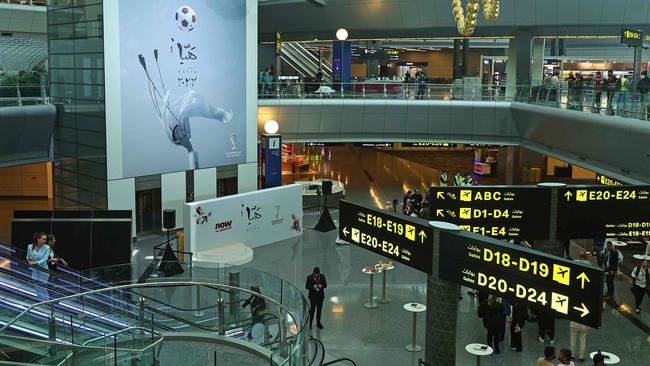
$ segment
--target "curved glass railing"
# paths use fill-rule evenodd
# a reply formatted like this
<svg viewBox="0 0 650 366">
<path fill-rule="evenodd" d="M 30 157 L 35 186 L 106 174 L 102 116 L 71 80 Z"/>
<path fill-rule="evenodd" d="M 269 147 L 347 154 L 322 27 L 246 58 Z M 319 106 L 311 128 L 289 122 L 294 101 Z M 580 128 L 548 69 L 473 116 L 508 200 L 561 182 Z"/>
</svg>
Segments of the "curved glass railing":
<svg viewBox="0 0 650 366">
<path fill-rule="evenodd" d="M 645 120 L 650 118 L 650 92 L 642 93 L 633 87 L 626 91 L 616 90 L 608 91 L 606 87 L 596 91 L 593 86 L 569 87 L 565 82 L 560 86 L 512 86 L 508 85 L 456 84 L 405 83 L 398 81 L 369 81 L 345 83 L 306 83 L 291 81 L 258 83 L 258 99 L 390 99 L 413 100 L 455 100 L 501 102 L 521 102 L 585 112 L 598 113 Z"/>
<path fill-rule="evenodd" d="M 46 272 L 23 263 L 18 249 L 2 245 L 0 252 L 0 338 L 5 343 L 9 341 L 43 357 L 52 357 L 48 352 L 55 345 L 66 351 L 68 359 L 79 349 L 92 355 L 93 344 L 101 343 L 105 349 L 111 343 L 115 349 L 114 358 L 119 352 L 137 354 L 148 350 L 155 339 L 146 337 L 148 344 L 130 336 L 135 332 L 151 336 L 163 332 L 213 332 L 255 343 L 282 356 L 273 358 L 277 365 L 291 359 L 302 359 L 306 350 L 308 334 L 305 328 L 308 317 L 307 301 L 299 290 L 278 277 L 246 267 L 232 267 L 216 269 L 195 269 L 172 277 L 144 278 L 132 273 L 130 264 L 77 272 L 62 268 L 64 273 L 48 273 L 49 280 L 40 282 L 32 279 L 33 273 Z M 248 288 L 254 285 L 260 287 L 268 307 L 254 316 L 249 310 L 241 308 L 252 294 Z"/>
</svg>

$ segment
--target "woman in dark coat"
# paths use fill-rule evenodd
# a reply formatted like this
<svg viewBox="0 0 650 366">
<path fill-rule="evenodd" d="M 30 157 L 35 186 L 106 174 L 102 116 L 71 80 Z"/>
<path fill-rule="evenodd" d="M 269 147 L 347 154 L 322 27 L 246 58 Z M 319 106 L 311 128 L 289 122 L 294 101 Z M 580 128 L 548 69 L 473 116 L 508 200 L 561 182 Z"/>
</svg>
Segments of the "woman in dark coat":
<svg viewBox="0 0 650 366">
<path fill-rule="evenodd" d="M 478 314 L 483 320 L 483 324 L 487 331 L 487 344 L 494 349 L 495 354 L 500 353 L 499 343 L 500 341 L 500 334 L 502 330 L 502 324 L 504 321 L 504 309 L 502 304 L 497 301 L 495 295 L 489 295 L 486 301 L 479 306 Z"/>
</svg>

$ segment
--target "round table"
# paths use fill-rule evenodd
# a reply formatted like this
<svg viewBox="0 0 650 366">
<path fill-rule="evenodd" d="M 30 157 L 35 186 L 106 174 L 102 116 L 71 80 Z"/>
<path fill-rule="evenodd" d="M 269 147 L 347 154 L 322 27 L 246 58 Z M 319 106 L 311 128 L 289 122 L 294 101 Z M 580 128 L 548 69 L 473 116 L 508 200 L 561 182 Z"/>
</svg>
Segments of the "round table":
<svg viewBox="0 0 650 366">
<path fill-rule="evenodd" d="M 465 350 L 469 353 L 475 355 L 477 360 L 476 365 L 480 366 L 480 357 L 482 356 L 486 356 L 491 354 L 495 351 L 492 348 L 487 345 L 478 343 L 473 343 L 466 345 Z"/>
<path fill-rule="evenodd" d="M 621 241 L 611 241 L 613 246 L 620 247 L 625 247 L 629 245 L 625 242 Z"/>
<path fill-rule="evenodd" d="M 365 268 L 364 269 L 363 267 L 362 272 L 369 275 L 370 280 L 369 295 L 369 301 L 363 305 L 367 308 L 372 309 L 379 307 L 378 306 L 376 302 L 375 304 L 373 293 L 373 279 L 375 274 L 378 274 L 382 272 L 381 270 L 369 271 Z"/>
<path fill-rule="evenodd" d="M 412 335 L 412 340 L 411 344 L 406 345 L 406 350 L 413 352 L 418 352 L 422 350 L 422 347 L 416 344 L 417 315 L 419 312 L 423 312 L 427 309 L 425 305 L 417 303 L 408 303 L 404 304 L 403 308 L 407 311 L 411 312 L 413 314 Z"/>
<path fill-rule="evenodd" d="M 612 365 L 617 364 L 621 361 L 619 357 L 612 353 L 608 352 L 600 351 L 600 352 L 605 358 L 604 363 L 607 365 Z M 599 352 L 591 352 L 589 355 L 591 359 Z"/>
<path fill-rule="evenodd" d="M 386 298 L 386 288 L 387 276 L 387 272 L 394 269 L 395 267 L 394 265 L 390 264 L 376 264 L 374 268 L 382 270 L 383 274 L 382 279 L 382 293 L 381 297 L 378 301 L 379 303 L 384 304 L 390 303 L 390 300 Z"/>
</svg>

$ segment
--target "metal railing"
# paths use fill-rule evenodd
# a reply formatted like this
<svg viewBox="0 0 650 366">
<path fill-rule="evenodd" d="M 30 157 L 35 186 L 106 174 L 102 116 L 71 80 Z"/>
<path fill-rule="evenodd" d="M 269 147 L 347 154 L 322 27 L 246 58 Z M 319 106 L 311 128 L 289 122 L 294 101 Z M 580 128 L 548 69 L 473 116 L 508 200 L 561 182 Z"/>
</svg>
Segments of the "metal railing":
<svg viewBox="0 0 650 366">
<path fill-rule="evenodd" d="M 19 5 L 40 6 L 47 6 L 47 0 L 1 0 L 0 3 L 12 4 Z"/>
<path fill-rule="evenodd" d="M 565 85 L 554 87 L 525 85 L 525 86 L 462 84 L 405 83 L 397 81 L 368 81 L 344 83 L 308 83 L 296 81 L 284 81 L 280 82 L 266 82 L 258 83 L 258 99 L 368 99 L 474 101 L 505 102 L 520 102 L 579 111 L 646 120 L 650 118 L 650 93 L 641 93 L 635 90 L 626 91 L 616 90 L 608 91 L 604 88 L 596 91 L 593 87 L 576 88 Z"/>
<path fill-rule="evenodd" d="M 49 103 L 47 86 L 44 84 L 0 84 L 0 106 L 16 106 L 40 104 L 45 104 Z"/>
<path fill-rule="evenodd" d="M 84 350 L 105 350 L 103 346 L 90 346 L 89 344 L 98 340 L 112 338 L 114 357 L 118 357 L 118 353 L 139 355 L 160 343 L 164 337 L 154 328 L 153 315 L 150 324 L 145 326 L 140 322 L 138 326 L 131 326 L 76 344 L 74 336 L 70 339 L 58 339 L 56 333 L 46 340 L 16 336 L 7 332 L 17 323 L 36 310 L 48 309 L 54 313 L 54 305 L 66 301 L 71 301 L 104 293 L 117 293 L 129 290 L 142 293 L 147 289 L 158 289 L 184 287 L 204 287 L 223 292 L 244 292 L 251 296 L 257 296 L 263 298 L 270 304 L 277 308 L 277 319 L 279 319 L 279 334 L 276 338 L 266 337 L 261 345 L 282 355 L 283 360 L 280 364 L 286 364 L 297 357 L 303 357 L 295 353 L 305 349 L 298 338 L 306 338 L 305 322 L 300 318 L 304 318 L 304 314 L 295 314 L 287 307 L 280 302 L 268 296 L 246 289 L 228 285 L 209 282 L 195 281 L 168 281 L 164 282 L 144 283 L 129 284 L 93 290 L 32 304 L 27 307 L 17 316 L 0 328 L 0 338 L 21 341 L 26 341 L 50 348 L 58 348 L 70 350 L 74 353 Z M 147 337 L 152 336 L 144 348 L 136 348 L 118 347 L 117 335 L 128 330 L 138 330 Z M 221 296 L 214 307 L 218 315 L 218 332 L 221 336 L 227 334 L 225 319 L 225 303 Z M 74 356 L 66 355 L 64 361 Z M 298 343 L 301 347 L 292 347 Z"/>
</svg>

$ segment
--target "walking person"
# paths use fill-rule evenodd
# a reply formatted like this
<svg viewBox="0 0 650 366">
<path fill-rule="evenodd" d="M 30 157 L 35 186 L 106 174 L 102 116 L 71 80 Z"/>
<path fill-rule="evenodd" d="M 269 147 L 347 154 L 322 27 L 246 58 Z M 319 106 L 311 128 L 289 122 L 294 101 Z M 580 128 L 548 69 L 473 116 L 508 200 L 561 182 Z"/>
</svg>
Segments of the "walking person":
<svg viewBox="0 0 650 366">
<path fill-rule="evenodd" d="M 640 96 L 640 105 L 639 110 L 640 114 L 640 118 L 644 120 L 648 119 L 650 112 L 650 96 L 647 95 L 650 90 L 650 80 L 647 74 L 647 71 L 643 71 L 641 74 L 641 78 L 638 83 L 637 90 Z"/>
<path fill-rule="evenodd" d="M 635 266 L 632 271 L 631 275 L 633 282 L 631 289 L 635 299 L 635 310 L 638 315 L 641 310 L 641 304 L 643 300 L 644 296 L 650 297 L 650 280 L 649 261 L 645 258 L 640 265 Z"/>
<path fill-rule="evenodd" d="M 503 315 L 503 305 L 499 303 L 494 295 L 489 295 L 486 301 L 481 304 L 478 309 L 478 316 L 483 319 L 483 324 L 487 331 L 487 345 L 494 349 L 495 354 L 500 354 L 500 349 L 499 345 L 500 339 L 501 326 Z"/>
<path fill-rule="evenodd" d="M 515 302 L 512 306 L 512 318 L 510 326 L 510 346 L 512 350 L 518 352 L 522 352 L 523 348 L 522 339 L 522 330 L 524 326 L 528 316 L 527 308 L 525 304 L 519 302 Z"/>
<path fill-rule="evenodd" d="M 314 314 L 316 310 L 317 327 L 320 329 L 324 328 L 321 322 L 321 317 L 324 298 L 324 290 L 327 286 L 327 282 L 325 276 L 320 271 L 319 267 L 314 267 L 313 273 L 308 276 L 306 282 L 306 288 L 308 291 L 308 298 L 310 302 L 309 320 L 310 330 L 312 329 Z"/>
<path fill-rule="evenodd" d="M 415 191 L 411 197 L 411 201 L 413 205 L 416 214 L 420 212 L 422 201 L 423 203 L 423 197 L 419 190 L 415 188 Z"/>
<path fill-rule="evenodd" d="M 601 108 L 602 104 L 602 94 L 603 90 L 604 80 L 600 71 L 597 71 L 593 81 L 594 103 L 593 101 L 592 111 L 595 113 L 600 113 Z"/>
<path fill-rule="evenodd" d="M 570 350 L 566 349 L 562 348 L 564 349 L 561 349 L 558 355 L 558 362 L 559 360 L 558 366 L 562 366 L 564 365 L 571 366 L 575 366 L 575 364 L 572 360 L 572 353 Z"/>
<path fill-rule="evenodd" d="M 411 82 L 411 75 L 409 71 L 407 71 L 404 76 L 403 85 L 403 87 L 405 99 L 409 99 L 410 98 L 409 91 L 409 86 Z"/>
<path fill-rule="evenodd" d="M 605 84 L 607 95 L 607 99 L 606 114 L 610 115 L 614 115 L 613 106 L 613 102 L 617 91 L 619 86 L 618 79 L 614 74 L 611 68 L 608 72 L 608 76 L 606 82 L 605 80 Z"/>
<path fill-rule="evenodd" d="M 56 272 L 59 264 L 68 267 L 68 263 L 64 259 L 57 255 L 55 250 L 56 238 L 54 234 L 47 234 L 47 244 L 50 248 L 50 252 L 48 258 L 48 262 L 47 260 L 49 271 Z"/>
<path fill-rule="evenodd" d="M 251 329 L 247 335 L 248 339 L 252 339 L 252 331 L 256 324 L 263 322 L 263 313 L 266 309 L 266 304 L 265 299 L 261 296 L 253 294 L 242 304 L 242 308 L 245 308 L 250 305 L 251 317 L 252 318 Z M 261 294 L 259 286 L 254 285 L 249 288 L 255 293 Z"/>
<path fill-rule="evenodd" d="M 39 301 L 44 301 L 48 300 L 48 293 L 47 288 L 43 285 L 47 285 L 49 277 L 48 266 L 47 262 L 50 254 L 50 247 L 46 244 L 47 236 L 44 232 L 39 232 L 34 235 L 33 243 L 28 244 L 26 259 L 31 267 L 32 265 L 32 278 L 35 284 L 36 293 Z"/>
<path fill-rule="evenodd" d="M 442 172 L 439 178 L 439 185 L 440 187 L 444 187 L 448 186 L 448 175 L 446 171 L 442 171 Z"/>
<path fill-rule="evenodd" d="M 537 316 L 539 341 L 544 344 L 546 335 L 548 335 L 551 344 L 555 343 L 554 342 L 555 330 L 555 319 L 553 315 L 550 310 L 544 309 L 539 309 Z"/>
<path fill-rule="evenodd" d="M 579 71 L 576 75 L 575 88 L 575 99 L 574 101 L 575 109 L 581 111 L 583 110 L 583 95 L 585 88 L 585 80 L 583 76 Z"/>
<path fill-rule="evenodd" d="M 627 99 L 629 91 L 630 81 L 629 75 L 624 75 L 619 80 L 619 91 L 616 103 L 617 115 L 622 116 L 627 116 Z"/>
<path fill-rule="evenodd" d="M 614 278 L 618 271 L 619 260 L 618 256 L 618 252 L 613 246 L 612 241 L 606 241 L 606 251 L 604 257 L 603 262 L 605 277 L 605 281 L 607 285 L 607 290 L 605 296 L 605 298 L 613 300 L 614 288 Z"/>
<path fill-rule="evenodd" d="M 570 109 L 574 109 L 575 107 L 575 92 L 576 80 L 577 80 L 573 72 L 570 72 L 569 75 L 566 80 L 567 84 L 568 93 L 567 96 L 567 108 Z"/>
<path fill-rule="evenodd" d="M 575 355 L 579 355 L 579 360 L 584 361 L 586 353 L 586 343 L 587 333 L 589 328 L 585 325 L 570 320 L 570 347 L 571 353 Z M 583 252 L 579 254 L 579 258 L 575 259 L 574 262 L 585 265 L 589 266 L 593 265 L 587 259 L 587 252 Z M 576 344 L 579 340 L 579 349 L 580 350 L 576 349 Z M 579 353 L 575 352 L 579 350 Z"/>
<path fill-rule="evenodd" d="M 412 191 L 408 190 L 403 198 L 403 203 L 402 210 L 404 214 L 409 215 L 410 213 L 411 212 L 407 212 L 410 201 L 411 201 Z"/>
<path fill-rule="evenodd" d="M 416 75 L 417 89 L 417 98 L 415 99 L 424 99 L 424 94 L 426 86 L 427 80 L 426 75 L 423 71 L 419 71 Z"/>
<path fill-rule="evenodd" d="M 555 366 L 553 365 L 553 361 L 555 358 L 555 347 L 551 346 L 547 346 L 544 350 L 544 356 L 537 359 L 536 366 Z"/>
</svg>

